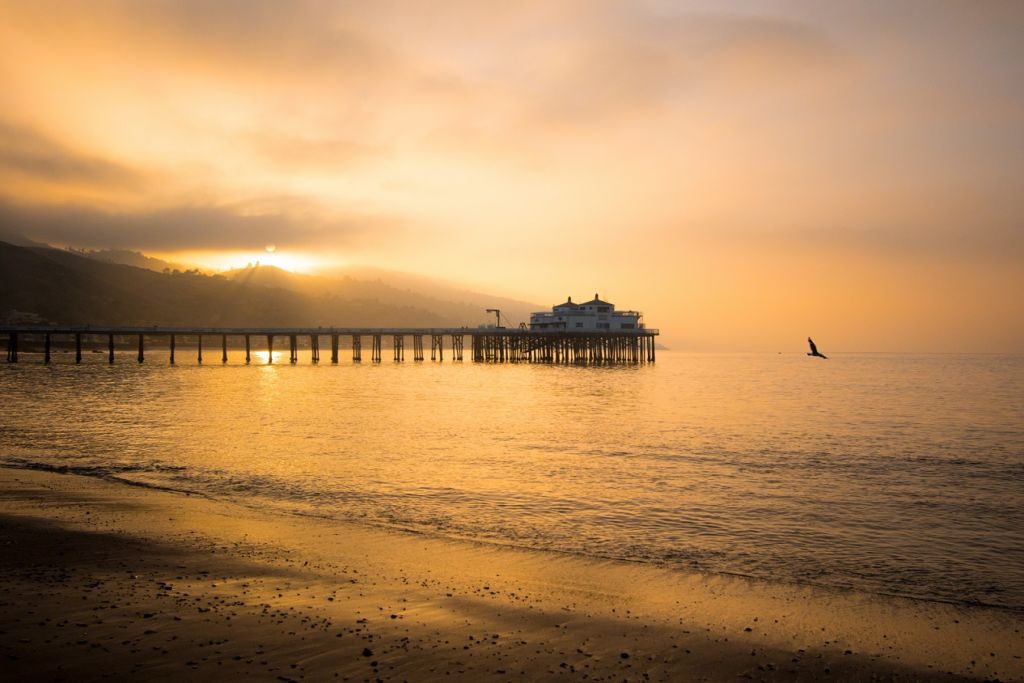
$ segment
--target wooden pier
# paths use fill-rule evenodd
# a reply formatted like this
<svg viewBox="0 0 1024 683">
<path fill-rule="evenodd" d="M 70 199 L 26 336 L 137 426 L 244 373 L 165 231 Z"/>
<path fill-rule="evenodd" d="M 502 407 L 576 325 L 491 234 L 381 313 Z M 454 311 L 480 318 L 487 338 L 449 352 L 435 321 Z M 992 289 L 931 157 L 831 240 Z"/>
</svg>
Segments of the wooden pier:
<svg viewBox="0 0 1024 683">
<path fill-rule="evenodd" d="M 482 363 L 609 364 L 641 364 L 654 362 L 656 329 L 645 328 L 617 331 L 600 331 L 535 330 L 491 327 L 465 328 L 196 328 L 174 327 L 40 326 L 0 327 L 0 336 L 7 336 L 7 361 L 15 364 L 19 359 L 19 347 L 31 343 L 34 348 L 42 347 L 44 364 L 52 361 L 54 342 L 73 343 L 75 363 L 82 363 L 83 341 L 103 340 L 109 364 L 115 362 L 115 348 L 137 348 L 137 362 L 145 362 L 146 341 L 165 340 L 171 365 L 176 363 L 181 340 L 194 342 L 197 363 L 203 364 L 204 338 L 219 341 L 220 363 L 227 363 L 229 342 L 244 343 L 246 365 L 252 362 L 254 337 L 266 339 L 267 363 L 273 363 L 275 339 L 288 339 L 289 363 L 298 363 L 299 340 L 307 340 L 312 364 L 320 363 L 320 339 L 330 339 L 331 363 L 339 363 L 340 339 L 350 339 L 352 362 L 362 362 L 362 338 L 371 338 L 371 362 L 378 363 L 383 360 L 384 338 L 390 337 L 394 362 L 405 362 L 405 337 L 412 337 L 413 361 L 424 361 L 424 338 L 430 336 L 430 359 L 441 363 L 445 358 L 445 337 L 449 338 L 447 349 L 452 360 L 463 361 L 466 337 L 470 338 L 470 360 Z"/>
</svg>

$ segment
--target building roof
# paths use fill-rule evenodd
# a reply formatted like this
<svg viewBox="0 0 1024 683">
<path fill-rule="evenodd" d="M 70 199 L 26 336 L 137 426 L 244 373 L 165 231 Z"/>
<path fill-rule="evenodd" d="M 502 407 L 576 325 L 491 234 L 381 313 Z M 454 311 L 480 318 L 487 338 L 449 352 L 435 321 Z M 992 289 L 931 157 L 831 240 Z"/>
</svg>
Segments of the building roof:
<svg viewBox="0 0 1024 683">
<path fill-rule="evenodd" d="M 553 310 L 555 309 L 562 308 L 567 306 L 575 308 L 579 305 L 572 301 L 571 296 L 569 296 L 566 302 L 559 304 L 554 305 L 552 308 Z"/>
<path fill-rule="evenodd" d="M 609 302 L 604 301 L 599 298 L 599 294 L 595 293 L 593 300 L 586 302 L 582 305 L 605 305 L 610 306 L 613 305 Z"/>
</svg>

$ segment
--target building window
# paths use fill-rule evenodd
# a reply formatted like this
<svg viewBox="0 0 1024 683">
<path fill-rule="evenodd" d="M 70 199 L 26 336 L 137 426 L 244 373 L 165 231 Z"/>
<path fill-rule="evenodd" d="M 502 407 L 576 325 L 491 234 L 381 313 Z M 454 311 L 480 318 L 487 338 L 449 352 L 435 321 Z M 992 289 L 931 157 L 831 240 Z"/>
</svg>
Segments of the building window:
<svg viewBox="0 0 1024 683">
<path fill-rule="evenodd" d="M 576 322 L 575 325 L 575 327 L 580 328 L 582 328 L 584 324 L 581 322 Z"/>
<path fill-rule="evenodd" d="M 610 310 L 609 306 L 598 306 L 597 310 L 602 313 L 606 313 Z"/>
<path fill-rule="evenodd" d="M 620 325 L 621 329 L 634 329 L 634 326 L 635 327 L 633 323 L 623 323 Z"/>
<path fill-rule="evenodd" d="M 605 322 L 597 322 L 597 327 L 601 329 L 609 329 L 610 327 L 609 323 Z"/>
</svg>

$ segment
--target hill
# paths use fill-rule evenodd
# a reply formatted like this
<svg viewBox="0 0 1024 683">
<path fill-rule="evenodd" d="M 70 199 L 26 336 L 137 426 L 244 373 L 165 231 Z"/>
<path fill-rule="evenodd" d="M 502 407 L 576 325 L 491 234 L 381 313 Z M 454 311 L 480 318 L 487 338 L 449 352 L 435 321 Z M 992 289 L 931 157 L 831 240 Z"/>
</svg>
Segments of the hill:
<svg viewBox="0 0 1024 683">
<path fill-rule="evenodd" d="M 482 311 L 466 303 L 444 301 L 394 288 L 382 283 L 303 276 L 264 267 L 245 269 L 224 275 L 206 275 L 196 272 L 159 273 L 148 269 L 102 261 L 71 252 L 45 247 L 22 247 L 0 241 L 0 321 L 72 324 L 253 326 L 449 326 L 476 325 L 486 319 Z"/>
<path fill-rule="evenodd" d="M 493 315 L 485 312 L 487 308 L 496 308 L 502 311 L 503 320 L 509 327 L 528 321 L 530 312 L 538 309 L 537 305 L 512 299 L 473 292 L 435 279 L 392 271 L 373 269 L 343 269 L 324 275 L 297 274 L 270 266 L 256 266 L 222 273 L 225 277 L 235 282 L 258 286 L 280 288 L 311 296 L 321 295 L 326 292 L 347 300 L 373 300 L 384 306 L 407 307 L 431 311 L 458 324 L 475 325 L 494 321 Z"/>
</svg>

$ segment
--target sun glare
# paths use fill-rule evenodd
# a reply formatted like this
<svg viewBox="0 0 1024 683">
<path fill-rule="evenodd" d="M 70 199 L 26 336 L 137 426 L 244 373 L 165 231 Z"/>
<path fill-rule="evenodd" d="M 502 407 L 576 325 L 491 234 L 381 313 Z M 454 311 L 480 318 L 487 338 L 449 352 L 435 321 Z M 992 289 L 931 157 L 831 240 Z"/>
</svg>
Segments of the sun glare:
<svg viewBox="0 0 1024 683">
<path fill-rule="evenodd" d="M 200 251 L 160 254 L 158 258 L 192 267 L 198 267 L 204 270 L 219 272 L 257 266 L 270 266 L 297 273 L 312 273 L 325 267 L 329 263 L 324 258 L 307 253 L 284 250 L 272 244 L 268 244 L 264 249 L 256 251 Z"/>
</svg>

